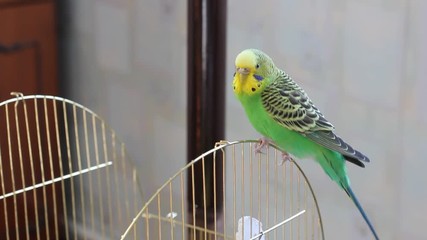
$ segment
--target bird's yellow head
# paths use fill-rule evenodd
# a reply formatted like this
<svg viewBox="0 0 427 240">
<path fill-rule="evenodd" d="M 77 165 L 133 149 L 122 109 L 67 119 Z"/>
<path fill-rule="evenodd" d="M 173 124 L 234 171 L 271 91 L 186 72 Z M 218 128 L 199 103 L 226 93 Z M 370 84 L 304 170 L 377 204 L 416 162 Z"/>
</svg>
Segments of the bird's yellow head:
<svg viewBox="0 0 427 240">
<path fill-rule="evenodd" d="M 268 77 L 273 71 L 274 65 L 271 59 L 264 53 L 259 50 L 253 49 L 247 49 L 243 51 L 236 57 L 235 64 L 236 69 L 235 70 L 233 84 L 233 91 L 238 95 L 250 95 L 259 94 L 265 87 L 268 82 Z"/>
</svg>

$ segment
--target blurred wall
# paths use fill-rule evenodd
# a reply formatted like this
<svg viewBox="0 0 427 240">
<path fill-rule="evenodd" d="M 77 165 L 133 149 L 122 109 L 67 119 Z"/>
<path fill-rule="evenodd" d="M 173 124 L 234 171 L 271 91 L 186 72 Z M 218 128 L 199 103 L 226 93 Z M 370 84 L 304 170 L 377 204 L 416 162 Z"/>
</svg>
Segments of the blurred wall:
<svg viewBox="0 0 427 240">
<path fill-rule="evenodd" d="M 186 163 L 186 45 L 186 2 L 178 3 L 172 0 L 164 1 L 73 0 L 68 2 L 63 11 L 68 14 L 67 30 L 63 33 L 66 67 L 64 71 L 67 82 L 63 88 L 68 97 L 87 106 L 104 117 L 117 134 L 126 145 L 131 157 L 135 160 L 141 173 L 141 181 L 148 198 L 161 184 Z"/>
<path fill-rule="evenodd" d="M 325 115 L 335 125 L 338 134 L 373 160 L 364 170 L 349 164 L 349 173 L 355 192 L 383 239 L 425 239 L 424 227 L 427 220 L 427 202 L 426 178 L 422 171 L 427 168 L 427 163 L 423 147 L 427 147 L 427 110 L 423 102 L 423 95 L 427 90 L 427 83 L 424 78 L 427 74 L 427 31 L 425 27 L 427 2 L 420 0 L 392 0 L 358 1 L 352 0 L 254 1 L 235 0 L 229 2 L 228 14 L 227 103 L 226 135 L 229 140 L 260 137 L 249 124 L 240 105 L 231 92 L 234 57 L 243 49 L 253 47 L 264 50 L 302 86 Z M 110 0 L 69 0 L 69 28 L 65 35 L 67 84 L 64 88 L 69 97 L 93 109 L 106 119 L 126 144 L 141 173 L 141 181 L 148 196 L 185 163 L 186 67 L 186 1 Z M 372 239 L 362 218 L 346 195 L 325 174 L 313 161 L 299 161 L 312 182 L 320 203 L 327 239 Z"/>
</svg>

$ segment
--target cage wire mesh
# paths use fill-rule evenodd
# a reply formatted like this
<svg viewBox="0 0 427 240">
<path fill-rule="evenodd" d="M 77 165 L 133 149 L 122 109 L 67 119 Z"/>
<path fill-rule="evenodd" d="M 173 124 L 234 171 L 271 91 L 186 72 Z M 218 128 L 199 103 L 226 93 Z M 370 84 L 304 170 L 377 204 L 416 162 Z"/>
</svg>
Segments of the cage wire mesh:
<svg viewBox="0 0 427 240">
<path fill-rule="evenodd" d="M 257 141 L 243 141 L 229 142 L 223 141 L 218 143 L 216 147 L 202 155 L 188 164 L 163 184 L 138 212 L 132 222 L 120 239 L 246 239 L 324 239 L 322 222 L 320 213 L 314 193 L 306 176 L 295 161 L 288 161 L 282 164 L 281 152 L 274 146 L 270 146 L 266 149 L 264 154 L 254 153 L 254 147 Z M 202 164 L 203 187 L 202 196 L 196 195 L 194 173 L 196 164 Z M 212 174 L 214 186 L 210 189 L 205 182 L 205 176 Z M 193 202 L 201 197 L 203 202 L 202 206 L 188 205 L 188 199 Z M 213 170 L 207 171 L 205 167 L 207 161 L 213 161 Z M 213 199 L 208 200 L 205 193 L 213 191 Z M 221 178 L 221 186 L 215 186 L 217 175 Z M 218 173 L 215 166 L 221 163 L 223 167 Z M 212 210 L 205 207 L 214 205 Z M 188 198 L 186 191 L 191 191 Z M 220 197 L 222 203 L 218 204 Z"/>
<path fill-rule="evenodd" d="M 17 97 L 0 103 L 0 239 L 119 239 L 142 204 L 142 192 L 139 185 L 137 172 L 126 152 L 125 146 L 117 137 L 113 130 L 96 114 L 83 106 L 64 98 L 38 95 L 26 96 L 15 93 Z"/>
</svg>

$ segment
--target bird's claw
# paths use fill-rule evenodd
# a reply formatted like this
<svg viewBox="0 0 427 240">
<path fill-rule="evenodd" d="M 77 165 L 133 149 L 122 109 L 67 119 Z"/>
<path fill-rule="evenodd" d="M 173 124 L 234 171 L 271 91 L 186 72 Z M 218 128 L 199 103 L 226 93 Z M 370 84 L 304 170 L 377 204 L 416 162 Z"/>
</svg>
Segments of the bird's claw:
<svg viewBox="0 0 427 240">
<path fill-rule="evenodd" d="M 294 161 L 292 157 L 289 153 L 285 152 L 282 152 L 281 157 L 281 161 L 279 162 L 279 166 L 281 166 L 287 162 L 288 161 L 292 162 Z"/>
<path fill-rule="evenodd" d="M 259 139 L 255 146 L 255 153 L 258 154 L 263 154 L 262 150 L 272 143 L 272 141 L 267 138 L 263 137 Z M 293 161 L 294 161 L 291 155 L 287 152 L 282 152 L 281 157 L 279 164 L 280 167 L 288 161 L 292 162 Z"/>
<path fill-rule="evenodd" d="M 271 141 L 268 139 L 264 137 L 260 138 L 258 142 L 255 146 L 255 153 L 259 154 L 263 153 L 262 150 L 263 148 L 267 147 L 270 143 Z"/>
</svg>

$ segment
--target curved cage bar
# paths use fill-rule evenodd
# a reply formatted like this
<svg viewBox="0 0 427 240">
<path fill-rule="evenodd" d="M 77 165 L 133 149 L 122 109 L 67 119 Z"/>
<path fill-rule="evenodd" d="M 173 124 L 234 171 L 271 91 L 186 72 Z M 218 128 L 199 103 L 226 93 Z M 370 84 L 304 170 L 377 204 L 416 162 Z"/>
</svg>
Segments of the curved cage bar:
<svg viewBox="0 0 427 240">
<path fill-rule="evenodd" d="M 281 152 L 274 146 L 268 146 L 264 154 L 254 153 L 255 140 L 228 142 L 224 141 L 217 143 L 215 147 L 188 164 L 164 183 L 139 211 L 120 239 L 324 239 L 322 221 L 318 205 L 312 188 L 306 176 L 296 162 L 292 161 L 282 162 Z M 214 189 L 203 188 L 201 197 L 194 192 L 194 178 L 190 178 L 188 184 L 185 180 L 188 174 L 194 176 L 194 164 L 202 164 L 202 176 L 213 174 L 214 183 L 217 175 L 222 177 L 220 186 L 214 185 Z M 206 161 L 213 161 L 214 168 L 221 161 L 223 167 L 221 175 L 204 169 Z M 187 202 L 193 202 L 197 198 L 202 198 L 203 206 L 189 206 Z M 213 200 L 207 199 L 205 194 L 213 190 Z M 222 198 L 223 205 L 216 204 L 219 198 Z M 187 200 L 187 193 L 188 189 L 193 189 Z M 212 211 L 208 211 L 206 206 L 214 206 Z M 251 238 L 243 234 L 252 234 Z"/>
<path fill-rule="evenodd" d="M 142 192 L 138 183 L 138 173 L 129 158 L 124 145 L 117 137 L 114 131 L 96 114 L 87 108 L 70 100 L 53 96 L 36 95 L 26 96 L 16 93 L 17 97 L 0 103 L 0 239 L 118 239 L 142 203 Z"/>
</svg>

